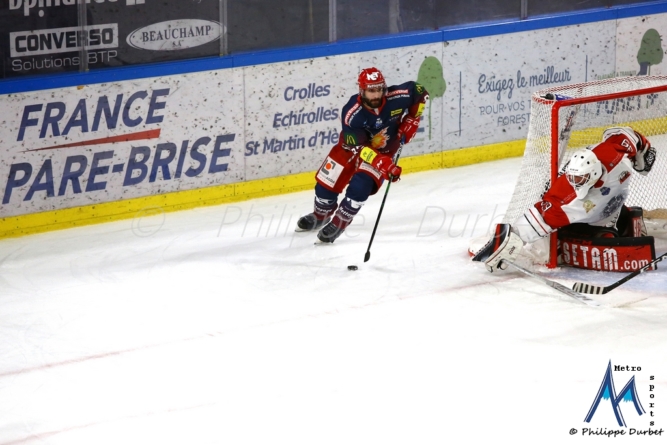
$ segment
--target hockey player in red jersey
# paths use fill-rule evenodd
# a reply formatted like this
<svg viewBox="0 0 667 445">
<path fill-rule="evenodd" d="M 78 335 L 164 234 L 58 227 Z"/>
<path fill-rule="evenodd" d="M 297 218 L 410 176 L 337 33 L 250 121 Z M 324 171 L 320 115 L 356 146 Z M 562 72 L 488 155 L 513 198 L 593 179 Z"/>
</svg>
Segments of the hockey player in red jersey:
<svg viewBox="0 0 667 445">
<path fill-rule="evenodd" d="M 545 193 L 540 201 L 532 206 L 512 224 L 498 224 L 493 238 L 473 257 L 473 261 L 483 261 L 490 272 L 499 268 L 503 269 L 502 260 L 514 261 L 525 243 L 532 243 L 558 229 L 562 229 L 575 236 L 594 237 L 611 237 L 628 234 L 630 230 L 631 212 L 624 204 L 629 192 L 629 180 L 634 171 L 646 176 L 655 162 L 656 150 L 643 135 L 629 127 L 611 127 L 604 131 L 601 142 L 593 147 L 576 151 L 554 183 Z"/>
<path fill-rule="evenodd" d="M 416 134 L 428 94 L 424 87 L 413 81 L 388 87 L 382 73 L 375 67 L 363 69 L 358 78 L 359 93 L 352 96 L 341 111 L 342 129 L 338 143 L 332 148 L 316 175 L 314 212 L 299 218 L 296 231 L 308 231 L 319 230 L 317 237 L 322 243 L 333 243 L 344 231 L 370 196 L 376 193 L 384 180 L 398 181 L 402 170 L 394 161 L 402 142 L 409 143 Z M 338 206 L 338 197 L 345 189 L 345 197 Z"/>
</svg>

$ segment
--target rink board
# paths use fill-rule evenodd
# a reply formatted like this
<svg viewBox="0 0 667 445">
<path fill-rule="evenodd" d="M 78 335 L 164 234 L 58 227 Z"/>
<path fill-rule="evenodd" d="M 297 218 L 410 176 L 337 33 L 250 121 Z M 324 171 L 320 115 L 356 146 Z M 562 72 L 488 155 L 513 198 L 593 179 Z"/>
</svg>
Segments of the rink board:
<svg viewBox="0 0 667 445">
<path fill-rule="evenodd" d="M 383 71 L 390 85 L 416 79 L 431 92 L 417 138 L 404 149 L 402 163 L 406 172 L 455 166 L 520 155 L 528 128 L 531 93 L 538 89 L 623 75 L 638 75 L 647 69 L 639 65 L 643 37 L 648 31 L 667 27 L 667 14 L 646 16 L 366 52 L 136 80 L 3 95 L 0 167 L 3 200 L 0 209 L 0 238 L 131 217 L 147 209 L 178 210 L 313 188 L 315 171 L 339 136 L 341 107 L 354 93 L 359 70 L 374 65 Z M 650 74 L 665 74 L 665 63 L 654 59 L 649 67 Z"/>
<path fill-rule="evenodd" d="M 185 191 L 119 201 L 4 218 L 0 219 L 0 238 L 14 237 L 92 224 L 144 217 L 165 212 L 185 210 L 203 206 L 215 205 L 274 195 L 313 189 L 315 172 L 309 172 L 279 177 Z M 521 156 L 526 141 L 515 141 L 494 146 L 476 147 L 405 158 L 401 161 L 404 173 L 408 173 L 467 165 L 510 157 Z M 303 207 L 308 209 L 311 202 L 306 202 Z"/>
</svg>

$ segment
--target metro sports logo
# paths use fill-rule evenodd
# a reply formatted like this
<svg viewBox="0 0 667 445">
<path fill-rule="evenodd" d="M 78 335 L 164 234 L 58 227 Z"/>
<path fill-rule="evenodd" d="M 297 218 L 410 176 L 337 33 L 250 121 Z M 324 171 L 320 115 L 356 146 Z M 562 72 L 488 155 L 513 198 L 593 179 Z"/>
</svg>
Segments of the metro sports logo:
<svg viewBox="0 0 667 445">
<path fill-rule="evenodd" d="M 38 13 L 39 17 L 43 17 L 44 13 L 43 8 L 66 6 L 74 6 L 81 1 L 73 0 L 9 0 L 9 10 L 17 10 L 23 8 L 23 12 L 24 16 L 29 16 L 32 8 L 40 8 Z M 131 6 L 145 3 L 145 0 L 125 0 L 126 6 Z M 95 0 L 95 3 L 102 3 L 106 0 Z M 118 0 L 107 0 L 110 2 L 115 2 Z M 86 0 L 86 3 L 91 3 L 91 0 Z"/>
<path fill-rule="evenodd" d="M 621 401 L 632 402 L 636 411 L 639 416 L 643 415 L 645 411 L 640 402 L 636 387 L 634 374 L 619 393 L 616 395 L 612 371 L 612 365 L 610 360 L 603 380 L 591 407 L 584 421 L 590 423 L 598 407 L 603 400 L 609 400 L 610 404 L 619 426 L 626 427 L 626 423 L 620 408 Z"/>
</svg>

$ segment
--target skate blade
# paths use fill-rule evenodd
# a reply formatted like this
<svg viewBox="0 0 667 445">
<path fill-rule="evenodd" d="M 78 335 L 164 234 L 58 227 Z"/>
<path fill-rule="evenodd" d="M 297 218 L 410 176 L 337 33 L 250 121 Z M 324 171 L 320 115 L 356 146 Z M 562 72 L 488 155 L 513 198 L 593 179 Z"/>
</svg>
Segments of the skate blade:
<svg viewBox="0 0 667 445">
<path fill-rule="evenodd" d="M 300 232 L 298 233 L 305 232 L 317 232 L 324 226 L 330 222 L 331 218 L 326 218 L 323 223 L 311 229 L 303 229 L 298 227 L 298 225 L 295 229 L 295 232 Z"/>
</svg>

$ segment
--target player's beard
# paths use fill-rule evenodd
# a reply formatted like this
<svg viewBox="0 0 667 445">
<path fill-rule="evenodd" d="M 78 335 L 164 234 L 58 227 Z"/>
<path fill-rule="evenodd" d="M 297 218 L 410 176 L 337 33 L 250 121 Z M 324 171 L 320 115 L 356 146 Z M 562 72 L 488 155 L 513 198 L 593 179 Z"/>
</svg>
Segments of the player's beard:
<svg viewBox="0 0 667 445">
<path fill-rule="evenodd" d="M 378 99 L 369 99 L 365 97 L 362 96 L 362 101 L 367 107 L 375 109 L 380 107 L 382 103 L 382 97 Z"/>
</svg>

